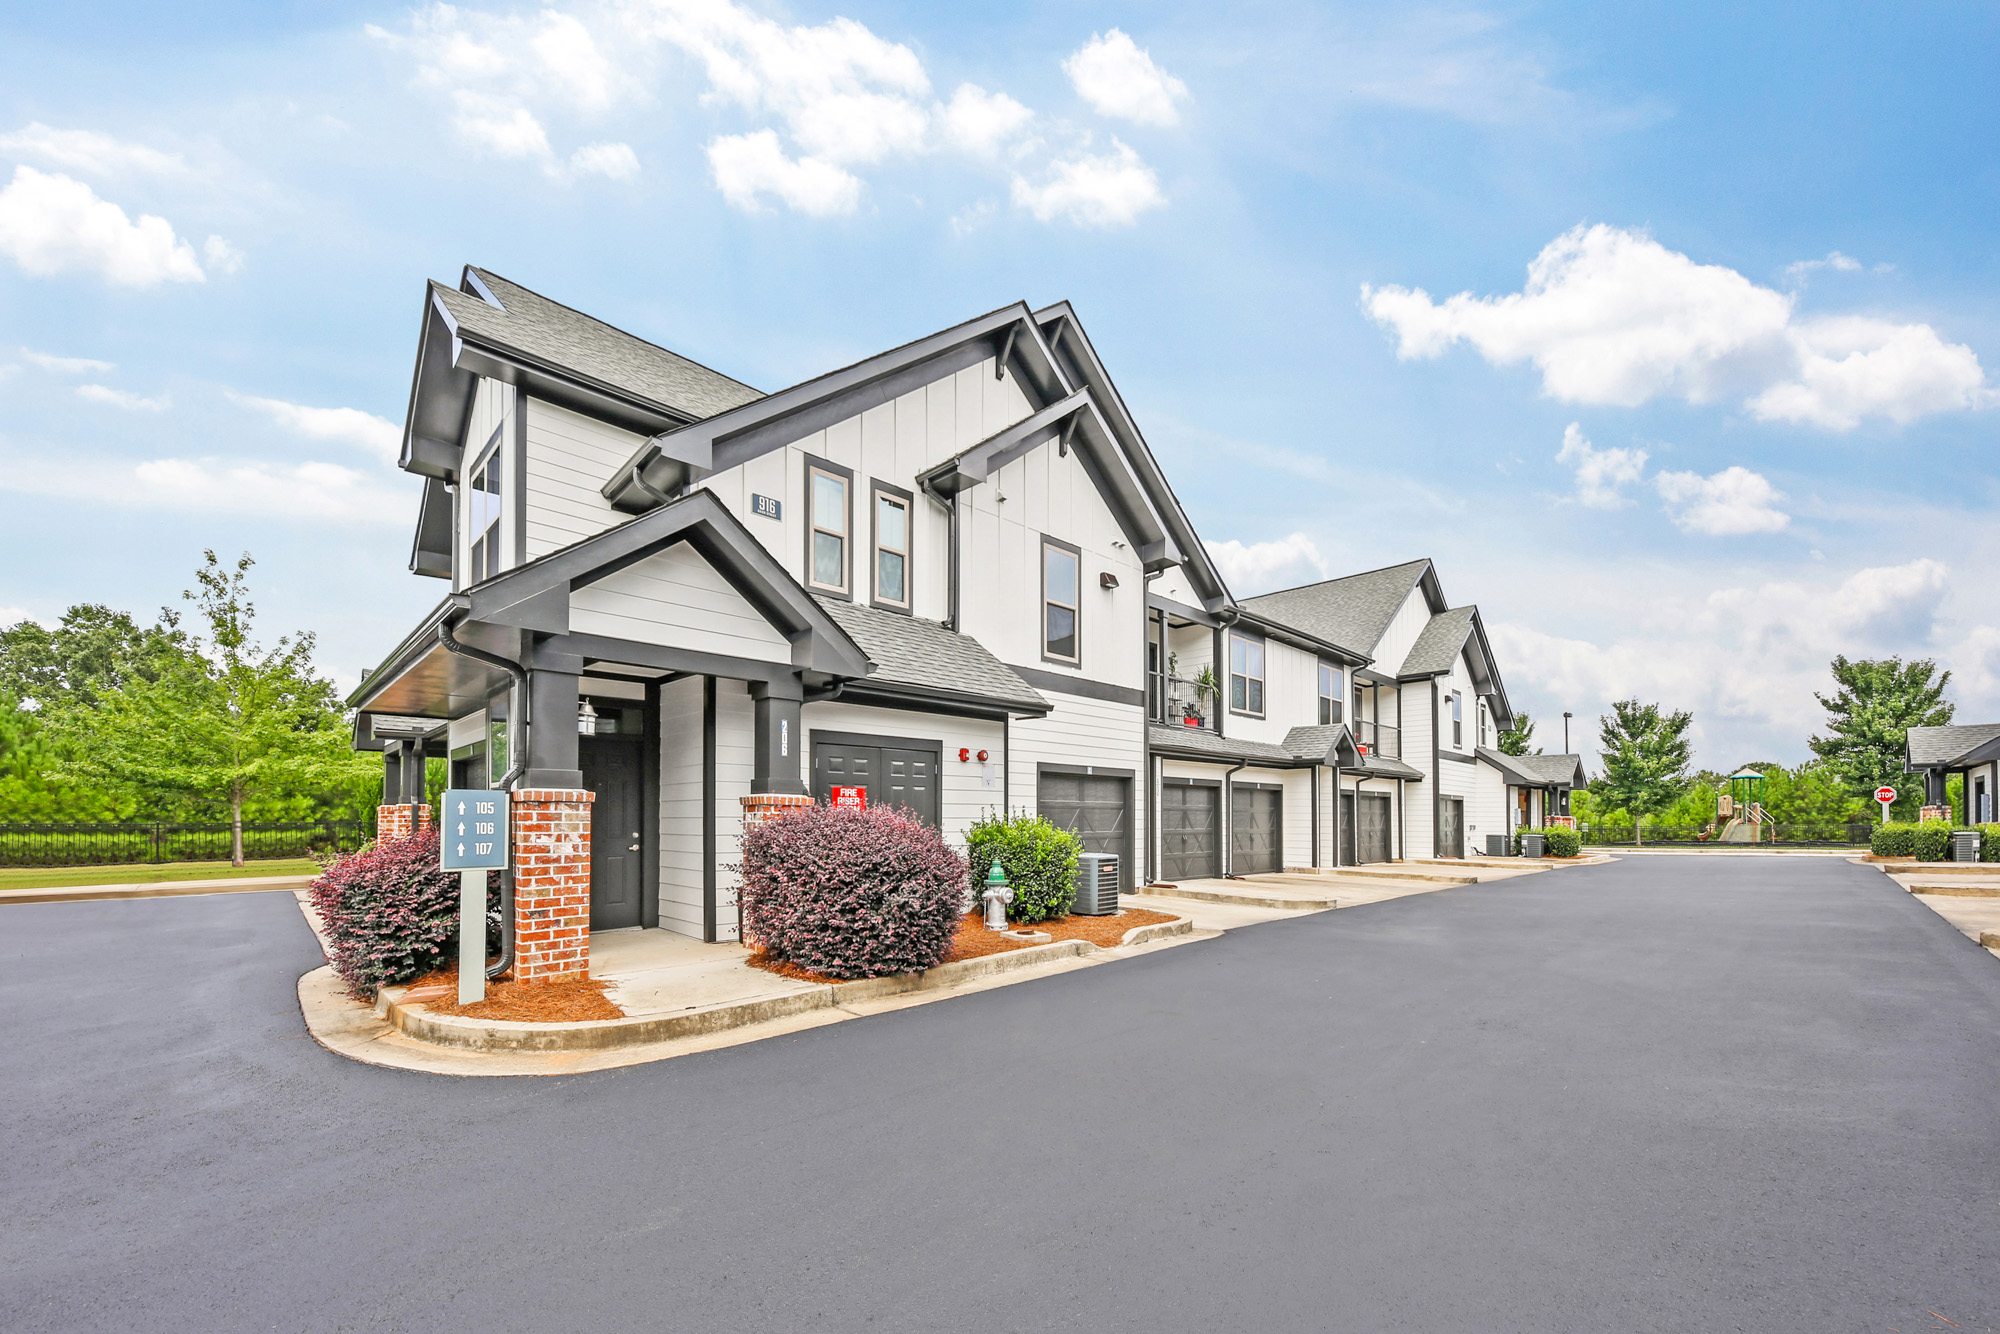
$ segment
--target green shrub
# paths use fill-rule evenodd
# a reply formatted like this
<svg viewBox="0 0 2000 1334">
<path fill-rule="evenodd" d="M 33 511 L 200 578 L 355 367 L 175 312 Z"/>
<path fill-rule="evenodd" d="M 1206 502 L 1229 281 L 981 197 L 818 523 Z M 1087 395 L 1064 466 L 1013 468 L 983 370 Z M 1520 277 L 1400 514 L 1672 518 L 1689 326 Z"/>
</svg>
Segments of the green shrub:
<svg viewBox="0 0 2000 1334">
<path fill-rule="evenodd" d="M 1870 845 L 1872 856 L 1907 858 L 1915 855 L 1917 824 L 1910 822 L 1886 822 L 1876 825 L 1871 834 Z"/>
<path fill-rule="evenodd" d="M 1976 826 L 1981 835 L 1980 858 L 1981 862 L 2000 862 L 2000 823 L 1990 823 Z"/>
<path fill-rule="evenodd" d="M 1948 820 L 1927 820 L 1918 825 L 1915 836 L 1915 855 L 1919 861 L 1935 862 L 1947 860 L 1949 856 L 1951 835 L 1954 825 Z"/>
<path fill-rule="evenodd" d="M 983 893 L 992 862 L 998 860 L 1015 895 L 1007 916 L 1013 921 L 1032 923 L 1067 915 L 1074 902 L 1076 870 L 1082 847 L 1078 837 L 1041 817 L 1019 814 L 1009 817 L 987 813 L 967 831 L 967 851 L 974 902 Z"/>
<path fill-rule="evenodd" d="M 1581 836 L 1576 830 L 1562 826 L 1549 826 L 1541 831 L 1545 838 L 1545 848 L 1547 855 L 1560 858 L 1569 858 L 1579 856 L 1581 849 Z"/>
</svg>

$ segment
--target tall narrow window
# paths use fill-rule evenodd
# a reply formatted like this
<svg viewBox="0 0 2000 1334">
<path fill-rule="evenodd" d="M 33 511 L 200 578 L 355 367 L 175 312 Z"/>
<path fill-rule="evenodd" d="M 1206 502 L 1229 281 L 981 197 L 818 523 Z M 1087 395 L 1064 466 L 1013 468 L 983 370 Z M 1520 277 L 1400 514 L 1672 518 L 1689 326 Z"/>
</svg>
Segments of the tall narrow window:
<svg viewBox="0 0 2000 1334">
<path fill-rule="evenodd" d="M 1452 743 L 1455 748 L 1462 748 L 1462 697 L 1460 692 L 1452 691 L 1450 699 L 1452 730 Z"/>
<path fill-rule="evenodd" d="M 1230 700 L 1232 710 L 1261 716 L 1264 711 L 1264 672 L 1265 644 L 1261 641 L 1232 634 L 1230 652 Z"/>
<path fill-rule="evenodd" d="M 1363 719 L 1363 709 L 1364 695 L 1362 686 L 1358 683 L 1353 686 L 1353 711 L 1351 721 L 1353 728 L 1357 731 Z"/>
<path fill-rule="evenodd" d="M 874 599 L 877 604 L 907 610 L 911 606 L 910 582 L 910 501 L 879 486 L 874 495 L 875 582 Z"/>
<path fill-rule="evenodd" d="M 1478 722 L 1477 737 L 1477 745 L 1482 746 L 1489 745 L 1488 734 L 1488 709 L 1486 701 L 1482 700 L 1478 702 L 1477 715 Z"/>
<path fill-rule="evenodd" d="M 824 466 L 812 463 L 808 468 L 809 526 L 809 583 L 815 589 L 846 594 L 849 590 L 848 538 L 850 527 L 849 478 Z"/>
<path fill-rule="evenodd" d="M 1080 571 L 1080 553 L 1078 549 L 1045 536 L 1043 547 L 1044 654 L 1046 658 L 1072 663 L 1080 663 L 1079 605 Z"/>
<path fill-rule="evenodd" d="M 1320 725 L 1330 725 L 1340 722 L 1341 675 L 1339 669 L 1332 664 L 1320 663 L 1318 669 L 1318 720 Z"/>
<path fill-rule="evenodd" d="M 467 584 L 478 583 L 500 571 L 501 484 L 502 456 L 496 439 L 472 474 L 466 493 L 466 531 L 471 538 Z"/>
</svg>

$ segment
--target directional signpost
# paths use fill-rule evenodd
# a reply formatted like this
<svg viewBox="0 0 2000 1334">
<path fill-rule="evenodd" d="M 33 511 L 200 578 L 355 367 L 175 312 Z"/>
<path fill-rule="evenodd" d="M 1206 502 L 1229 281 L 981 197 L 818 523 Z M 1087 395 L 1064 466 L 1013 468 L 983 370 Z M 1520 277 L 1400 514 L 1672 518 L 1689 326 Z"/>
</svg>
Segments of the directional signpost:
<svg viewBox="0 0 2000 1334">
<path fill-rule="evenodd" d="M 485 979 L 487 884 L 488 871 L 507 869 L 510 838 L 509 793 L 489 790 L 446 790 L 442 800 L 441 845 L 441 870 L 460 872 L 461 891 L 458 1002 L 463 1006 L 484 999 Z"/>
<path fill-rule="evenodd" d="M 1889 823 L 1889 814 L 1891 806 L 1898 796 L 1898 791 L 1894 787 L 1885 785 L 1876 789 L 1874 796 L 1881 807 L 1881 817 L 1884 824 Z"/>
</svg>

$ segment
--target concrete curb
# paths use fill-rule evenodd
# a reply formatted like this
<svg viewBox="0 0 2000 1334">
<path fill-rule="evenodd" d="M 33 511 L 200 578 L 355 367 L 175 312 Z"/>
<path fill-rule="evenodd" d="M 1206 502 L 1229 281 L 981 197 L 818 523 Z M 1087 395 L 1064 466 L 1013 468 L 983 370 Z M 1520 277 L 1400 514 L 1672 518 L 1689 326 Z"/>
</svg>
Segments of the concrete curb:
<svg viewBox="0 0 2000 1334">
<path fill-rule="evenodd" d="M 296 890 L 313 884 L 314 876 L 219 879 L 214 880 L 96 885 L 65 887 L 33 887 L 0 891 L 0 904 L 62 902 L 287 890 Z"/>
<path fill-rule="evenodd" d="M 808 989 L 665 1014 L 551 1025 L 432 1014 L 422 1005 L 403 1002 L 403 988 L 384 988 L 375 1008 L 378 1015 L 407 1037 L 438 1047 L 480 1052 L 537 1053 L 595 1051 L 676 1041 L 887 997 L 951 989 L 973 981 L 1070 958 L 1105 953 L 1104 947 L 1082 940 L 1066 940 L 945 964 L 921 973 L 812 986 Z M 1193 921 L 1181 916 L 1170 922 L 1149 924 L 1127 930 L 1118 948 L 1194 933 Z"/>
<path fill-rule="evenodd" d="M 1165 897 L 1202 902 L 1286 910 L 1312 911 L 1337 908 L 1340 902 L 1332 898 L 1319 898 L 1262 896 L 1250 893 L 1229 893 L 1179 887 L 1158 890 L 1142 887 L 1133 891 L 1130 897 Z"/>
</svg>

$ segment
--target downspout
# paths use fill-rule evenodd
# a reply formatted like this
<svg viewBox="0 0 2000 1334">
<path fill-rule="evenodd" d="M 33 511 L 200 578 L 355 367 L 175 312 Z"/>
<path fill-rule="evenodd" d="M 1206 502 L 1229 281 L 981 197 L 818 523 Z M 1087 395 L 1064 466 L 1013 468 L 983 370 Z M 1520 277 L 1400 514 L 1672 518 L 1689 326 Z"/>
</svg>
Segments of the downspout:
<svg viewBox="0 0 2000 1334">
<path fill-rule="evenodd" d="M 919 484 L 927 497 L 944 511 L 947 525 L 948 581 L 948 605 L 944 626 L 956 633 L 959 629 L 961 566 L 959 546 L 959 516 L 958 495 L 954 493 L 948 497 L 941 495 L 927 482 L 920 479 Z"/>
<path fill-rule="evenodd" d="M 1238 763 L 1222 776 L 1222 822 L 1226 830 L 1226 837 L 1221 851 L 1223 855 L 1223 879 L 1242 879 L 1233 872 L 1233 860 L 1234 816 L 1232 776 L 1247 766 L 1247 760 Z"/>
<path fill-rule="evenodd" d="M 1153 720 L 1153 701 L 1156 685 L 1162 713 L 1165 708 L 1165 687 L 1164 676 L 1167 648 L 1163 625 L 1156 666 L 1151 651 L 1154 614 L 1149 605 L 1150 585 L 1163 571 L 1142 573 L 1141 662 L 1147 683 L 1141 705 L 1141 765 L 1131 798 L 1143 814 L 1145 843 L 1139 866 L 1131 868 L 1133 889 L 1155 881 L 1155 804 L 1153 798 L 1153 757 L 1150 742 L 1150 726 Z"/>
<path fill-rule="evenodd" d="M 440 625 L 439 641 L 447 650 L 497 668 L 507 673 L 514 681 L 515 706 L 518 711 L 518 738 L 510 753 L 510 768 L 498 782 L 499 790 L 510 792 L 526 768 L 530 699 L 526 669 L 514 661 L 461 642 L 455 636 L 456 621 L 449 615 Z M 502 951 L 498 960 L 486 969 L 486 978 L 492 981 L 511 968 L 515 957 L 516 929 L 514 917 L 515 869 L 511 855 L 502 873 L 501 898 L 502 932 Z"/>
</svg>

